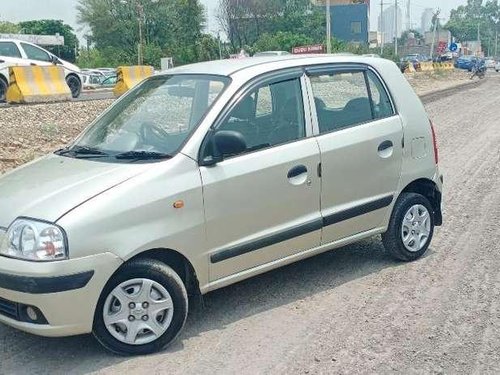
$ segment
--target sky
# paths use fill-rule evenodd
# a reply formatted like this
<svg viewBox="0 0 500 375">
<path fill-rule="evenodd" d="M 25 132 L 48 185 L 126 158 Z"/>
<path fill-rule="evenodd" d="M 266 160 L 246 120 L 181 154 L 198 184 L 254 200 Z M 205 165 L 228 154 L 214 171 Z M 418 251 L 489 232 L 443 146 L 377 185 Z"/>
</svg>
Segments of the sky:
<svg viewBox="0 0 500 375">
<path fill-rule="evenodd" d="M 77 16 L 75 7 L 79 0 L 0 0 L 0 20 L 7 21 L 16 22 L 34 19 L 61 19 L 75 28 L 80 39 L 82 39 L 84 32 L 76 21 Z M 450 10 L 466 3 L 466 0 L 411 0 L 412 18 L 417 25 L 420 25 L 420 18 L 422 11 L 426 8 L 441 8 L 441 16 L 447 20 L 449 16 Z M 202 4 L 208 8 L 209 19 L 208 20 L 208 27 L 211 32 L 216 33 L 219 28 L 215 16 L 218 6 L 218 0 L 200 0 Z M 380 12 L 380 0 L 371 0 L 371 10 L 370 21 L 372 29 L 376 29 L 378 22 L 378 16 Z M 383 0 L 387 5 L 394 4 L 394 0 Z M 405 5 L 407 0 L 399 0 L 399 4 Z"/>
</svg>

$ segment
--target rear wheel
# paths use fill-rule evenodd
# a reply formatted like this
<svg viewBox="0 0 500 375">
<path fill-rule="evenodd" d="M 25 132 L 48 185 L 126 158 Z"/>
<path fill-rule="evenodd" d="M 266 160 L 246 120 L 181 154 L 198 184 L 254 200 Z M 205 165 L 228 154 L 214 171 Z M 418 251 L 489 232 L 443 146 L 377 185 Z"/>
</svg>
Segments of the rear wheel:
<svg viewBox="0 0 500 375">
<path fill-rule="evenodd" d="M 171 268 L 164 264 L 153 260 L 144 259 L 135 261 L 125 265 L 108 283 L 102 293 L 95 313 L 93 333 L 100 343 L 109 350 L 120 355 L 141 355 L 153 353 L 165 349 L 178 335 L 182 329 L 186 320 L 188 309 L 188 299 L 186 290 L 181 279 Z"/>
<path fill-rule="evenodd" d="M 420 194 L 412 193 L 402 193 L 394 207 L 387 232 L 382 235 L 383 244 L 387 252 L 392 256 L 397 259 L 405 261 L 411 261 L 420 258 L 427 250 L 433 237 L 434 225 L 433 209 L 428 199 Z"/>
<path fill-rule="evenodd" d="M 71 94 L 73 98 L 77 98 L 80 95 L 82 86 L 79 78 L 73 75 L 68 75 L 66 78 L 66 82 L 69 88 L 70 88 Z"/>
<path fill-rule="evenodd" d="M 8 87 L 8 84 L 6 80 L 2 77 L 0 77 L 0 102 L 5 102 L 6 100 L 6 95 Z"/>
</svg>

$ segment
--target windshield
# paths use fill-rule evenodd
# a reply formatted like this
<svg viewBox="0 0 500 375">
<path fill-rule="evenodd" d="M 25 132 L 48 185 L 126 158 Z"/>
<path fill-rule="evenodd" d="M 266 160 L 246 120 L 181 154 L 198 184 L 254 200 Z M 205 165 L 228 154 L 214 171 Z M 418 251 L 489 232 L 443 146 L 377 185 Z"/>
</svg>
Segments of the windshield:
<svg viewBox="0 0 500 375">
<path fill-rule="evenodd" d="M 149 160 L 156 160 L 169 157 L 177 152 L 180 147 L 187 139 L 229 82 L 229 78 L 220 76 L 202 75 L 170 75 L 154 77 L 145 81 L 112 107 L 100 118 L 70 147 L 59 152 L 63 155 L 73 157 L 104 159 L 109 156 L 114 160 L 140 159 Z"/>
</svg>

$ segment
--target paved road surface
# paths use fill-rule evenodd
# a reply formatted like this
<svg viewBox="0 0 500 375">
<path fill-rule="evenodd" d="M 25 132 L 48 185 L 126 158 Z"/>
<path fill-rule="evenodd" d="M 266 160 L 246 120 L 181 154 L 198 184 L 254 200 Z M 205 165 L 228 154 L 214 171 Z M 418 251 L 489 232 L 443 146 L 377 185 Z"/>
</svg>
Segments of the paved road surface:
<svg viewBox="0 0 500 375">
<path fill-rule="evenodd" d="M 99 100 L 97 99 L 111 99 L 115 97 L 113 93 L 112 89 L 107 89 L 103 90 L 90 90 L 82 91 L 81 95 L 76 99 L 73 101 Z"/>
<path fill-rule="evenodd" d="M 103 351 L 91 336 L 57 339 L 37 338 L 0 325 L 0 374 L 42 374 L 102 372 L 108 374 L 198 374 L 202 373 L 243 374 L 270 373 L 274 374 L 395 373 L 450 373 L 479 374 L 500 372 L 500 162 L 500 78 L 492 77 L 481 86 L 469 88 L 466 95 L 457 94 L 426 104 L 436 125 L 440 145 L 441 167 L 445 175 L 445 226 L 438 229 L 432 248 L 424 258 L 411 264 L 397 263 L 385 256 L 378 238 L 336 250 L 212 293 L 206 297 L 206 309 L 190 314 L 186 329 L 177 342 L 167 352 L 147 357 L 123 358 L 110 355 Z"/>
</svg>

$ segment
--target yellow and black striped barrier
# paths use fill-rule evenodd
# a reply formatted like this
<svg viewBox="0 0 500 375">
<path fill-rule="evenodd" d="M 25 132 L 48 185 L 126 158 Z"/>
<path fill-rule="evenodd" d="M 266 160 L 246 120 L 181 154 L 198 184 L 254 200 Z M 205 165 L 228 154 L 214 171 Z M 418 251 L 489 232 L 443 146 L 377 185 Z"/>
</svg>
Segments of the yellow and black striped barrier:
<svg viewBox="0 0 500 375">
<path fill-rule="evenodd" d="M 148 77 L 152 76 L 154 72 L 153 67 L 149 66 L 122 66 L 117 68 L 117 82 L 115 87 L 113 91 L 116 96 L 120 96 L 121 95 L 135 86 L 143 80 Z"/>
<path fill-rule="evenodd" d="M 6 99 L 8 103 L 38 103 L 71 100 L 72 97 L 70 89 L 67 84 L 65 78 L 65 73 L 63 67 L 55 66 L 18 66 L 9 68 L 9 78 L 10 82 L 6 95 Z"/>
</svg>

